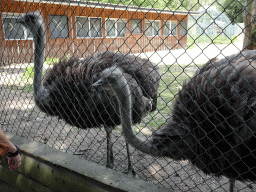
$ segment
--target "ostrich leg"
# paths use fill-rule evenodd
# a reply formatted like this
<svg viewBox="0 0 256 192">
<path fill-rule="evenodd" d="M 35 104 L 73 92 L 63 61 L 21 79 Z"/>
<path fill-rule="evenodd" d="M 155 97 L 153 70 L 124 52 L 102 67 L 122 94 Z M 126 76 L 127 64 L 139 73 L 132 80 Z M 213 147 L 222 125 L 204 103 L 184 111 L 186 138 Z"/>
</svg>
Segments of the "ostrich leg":
<svg viewBox="0 0 256 192">
<path fill-rule="evenodd" d="M 112 169 L 114 166 L 113 148 L 112 135 L 112 128 L 110 128 L 106 126 L 104 126 L 105 132 L 106 130 L 107 140 L 107 160 L 106 167 L 107 167 Z"/>
<path fill-rule="evenodd" d="M 126 173 L 131 175 L 136 176 L 136 173 L 134 167 L 133 167 L 130 155 L 129 145 L 127 141 L 126 143 L 127 154 L 128 162 L 128 171 L 127 169 Z"/>
<path fill-rule="evenodd" d="M 230 187 L 229 185 L 230 189 L 230 192 L 234 192 L 235 180 L 236 179 L 229 179 Z"/>
</svg>

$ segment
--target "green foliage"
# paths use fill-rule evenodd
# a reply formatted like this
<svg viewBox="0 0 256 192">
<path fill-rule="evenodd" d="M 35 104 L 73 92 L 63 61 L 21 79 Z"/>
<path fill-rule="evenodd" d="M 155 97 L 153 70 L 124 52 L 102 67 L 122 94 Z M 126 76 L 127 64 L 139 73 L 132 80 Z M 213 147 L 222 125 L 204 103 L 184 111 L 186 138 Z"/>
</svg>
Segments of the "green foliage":
<svg viewBox="0 0 256 192">
<path fill-rule="evenodd" d="M 47 57 L 45 61 L 45 64 L 50 65 L 55 64 L 53 63 L 57 63 L 61 60 L 59 58 L 51 57 Z"/>
<path fill-rule="evenodd" d="M 156 0 L 158 1 L 152 0 L 92 0 L 90 1 L 98 2 L 115 4 L 122 5 L 144 7 L 162 9 L 169 10 L 194 11 L 198 11 L 200 7 L 204 6 L 205 5 L 215 5 L 230 18 L 231 22 L 236 22 L 240 23 L 243 22 L 242 13 L 244 2 L 244 0 L 217 0 L 219 1 L 213 0 L 199 0 L 201 1 L 195 0 L 173 0 L 169 1 L 165 0 Z"/>
<path fill-rule="evenodd" d="M 47 57 L 45 60 L 44 64 L 51 65 L 53 65 L 55 63 L 59 63 L 60 61 L 60 58 L 52 57 Z M 62 58 L 61 59 L 67 59 L 71 58 L 71 54 L 69 54 L 67 55 Z"/>
<path fill-rule="evenodd" d="M 195 0 L 173 0 L 169 1 L 165 0 L 156 0 L 158 1 L 152 0 L 93 0 L 91 1 L 98 2 L 115 4 L 133 6 L 144 7 L 162 9 L 168 10 L 193 11 L 198 11 L 200 7 L 207 5 L 210 6 L 217 6 L 218 9 L 223 12 L 228 16 L 232 23 L 242 23 L 243 21 L 242 13 L 245 0 L 217 0 L 219 1 L 213 0 L 199 0 L 201 1 Z"/>
<path fill-rule="evenodd" d="M 196 0 L 181 0 L 183 1 L 177 0 L 168 1 L 164 0 L 156 0 L 158 1 L 152 0 L 93 0 L 91 1 L 98 2 L 107 3 L 123 5 L 133 6 L 144 7 L 161 9 L 170 10 L 192 11 L 196 11 L 202 6 L 206 4 L 210 4 L 215 1 L 213 0 L 201 0 L 200 3 Z"/>
<path fill-rule="evenodd" d="M 61 59 L 65 59 L 63 60 L 71 58 L 72 56 L 73 55 L 69 54 L 65 56 L 60 59 L 61 58 L 51 57 L 47 57 L 45 60 L 44 64 L 51 65 L 53 65 L 55 63 L 59 63 Z"/>
<path fill-rule="evenodd" d="M 25 80 L 32 79 L 33 79 L 34 73 L 34 66 L 28 66 L 30 67 L 26 67 L 23 73 L 23 78 L 27 79 Z"/>
<path fill-rule="evenodd" d="M 218 8 L 218 9 L 226 14 L 229 18 L 232 23 L 241 23 L 243 22 L 243 18 L 242 14 L 244 7 L 245 0 L 224 0 Z"/>
</svg>

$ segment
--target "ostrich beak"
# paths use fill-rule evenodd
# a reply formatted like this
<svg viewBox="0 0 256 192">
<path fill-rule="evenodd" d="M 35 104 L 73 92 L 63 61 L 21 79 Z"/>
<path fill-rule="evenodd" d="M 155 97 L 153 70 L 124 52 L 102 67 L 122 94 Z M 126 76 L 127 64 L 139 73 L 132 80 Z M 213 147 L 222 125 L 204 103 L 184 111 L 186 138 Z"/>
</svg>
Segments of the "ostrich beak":
<svg viewBox="0 0 256 192">
<path fill-rule="evenodd" d="M 25 23 L 25 19 L 24 16 L 20 16 L 16 18 L 16 20 L 17 22 L 23 24 L 21 23 Z"/>
<path fill-rule="evenodd" d="M 91 85 L 94 87 L 103 85 L 103 82 L 100 78 L 99 80 Z"/>
</svg>

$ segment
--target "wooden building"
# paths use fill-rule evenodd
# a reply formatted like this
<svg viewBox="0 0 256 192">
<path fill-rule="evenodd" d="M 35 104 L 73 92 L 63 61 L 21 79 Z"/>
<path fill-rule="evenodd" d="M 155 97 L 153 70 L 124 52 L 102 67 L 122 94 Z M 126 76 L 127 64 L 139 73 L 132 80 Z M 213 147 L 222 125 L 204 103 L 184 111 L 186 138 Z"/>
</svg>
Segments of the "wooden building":
<svg viewBox="0 0 256 192">
<path fill-rule="evenodd" d="M 187 19 L 191 12 L 177 11 L 166 11 L 153 9 L 93 2 L 56 0 L 51 1 L 31 0 L 22 1 L 20 0 L 1 0 L 0 5 L 1 12 L 0 19 L 0 42 L 1 40 L 0 54 L 1 64 L 8 64 L 22 62 L 31 62 L 33 59 L 33 44 L 32 37 L 28 30 L 16 22 L 14 18 L 25 12 L 40 11 L 44 18 L 47 34 L 46 57 L 62 57 L 69 54 L 81 57 L 101 51 L 117 51 L 125 53 L 136 53 L 156 51 L 186 47 L 187 39 Z"/>
</svg>

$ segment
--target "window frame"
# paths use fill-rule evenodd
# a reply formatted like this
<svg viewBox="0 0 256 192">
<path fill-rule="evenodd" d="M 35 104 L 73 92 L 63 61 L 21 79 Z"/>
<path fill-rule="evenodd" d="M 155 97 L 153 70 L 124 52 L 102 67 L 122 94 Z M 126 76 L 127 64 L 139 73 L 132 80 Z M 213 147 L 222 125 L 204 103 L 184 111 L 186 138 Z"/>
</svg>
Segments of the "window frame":
<svg viewBox="0 0 256 192">
<path fill-rule="evenodd" d="M 144 20 L 140 19 L 132 19 L 130 20 L 131 24 L 131 31 L 130 29 L 131 34 L 142 34 L 143 32 L 142 25 L 142 21 Z M 132 29 L 132 21 L 136 21 L 134 20 L 139 20 L 140 22 L 139 21 L 140 25 L 140 31 L 141 32 L 137 33 L 138 32 L 134 33 L 135 29 Z M 137 25 L 138 27 L 138 22 Z"/>
<path fill-rule="evenodd" d="M 175 20 L 167 20 L 166 22 L 165 20 L 164 27 L 164 36 L 177 36 L 178 34 L 178 22 Z M 165 34 L 165 30 L 167 26 L 168 28 L 168 35 Z M 174 28 L 172 30 L 172 24 L 175 23 L 176 24 Z M 175 31 L 175 33 L 174 35 L 172 31 Z M 168 22 L 168 26 L 166 25 Z"/>
<path fill-rule="evenodd" d="M 160 36 L 161 34 L 161 24 L 160 20 L 148 20 L 146 21 L 145 22 L 145 34 L 147 37 L 151 37 Z M 147 31 L 146 24 L 149 23 L 150 23 L 152 28 L 152 35 L 147 35 Z M 156 23 L 159 23 L 159 29 L 156 31 L 153 25 L 154 24 Z M 157 34 L 153 34 L 156 32 L 157 32 Z"/>
<path fill-rule="evenodd" d="M 33 40 L 33 36 L 29 37 L 30 36 L 28 35 L 33 33 L 29 32 L 29 29 L 28 29 L 24 26 L 22 24 L 16 23 L 19 25 L 20 25 L 23 31 L 23 34 L 24 38 L 19 38 L 15 39 L 11 38 L 6 38 L 6 34 L 5 25 L 4 19 L 15 19 L 16 21 L 16 17 L 20 16 L 20 14 L 18 13 L 2 13 L 2 26 L 3 30 L 4 38 L 5 41 L 26 40 Z"/>
<path fill-rule="evenodd" d="M 117 18 L 106 18 L 105 21 L 105 34 L 106 38 L 123 38 L 127 32 L 127 19 Z M 116 35 L 112 36 L 107 35 L 107 21 L 108 21 L 110 20 L 115 21 L 115 34 Z M 118 26 L 117 28 L 118 21 L 122 22 L 126 24 L 125 28 L 125 32 L 124 36 L 118 36 Z"/>
<path fill-rule="evenodd" d="M 179 28 L 180 26 L 180 31 L 179 29 L 180 33 L 179 31 L 180 35 L 184 36 L 188 34 L 188 25 L 187 21 L 180 21 L 179 26 L 180 24 Z M 185 23 L 186 25 L 186 27 L 187 28 L 183 27 L 182 23 Z M 182 30 L 186 31 L 185 32 L 184 34 L 181 34 Z"/>
<path fill-rule="evenodd" d="M 49 15 L 49 23 L 50 37 L 52 39 L 59 39 L 64 38 L 62 39 L 69 38 L 70 38 L 69 24 L 68 26 L 69 19 L 67 15 Z M 58 37 L 53 37 L 52 35 L 51 22 L 52 24 L 51 19 L 51 17 L 55 17 L 53 16 L 66 17 L 67 21 L 66 25 L 64 25 L 64 27 L 67 26 L 67 36 L 65 37 L 58 35 Z"/>
<path fill-rule="evenodd" d="M 75 20 L 76 24 L 76 38 L 79 39 L 99 38 L 103 38 L 103 32 L 102 28 L 103 30 L 102 18 L 100 17 L 96 17 L 80 16 L 76 16 L 76 22 Z M 78 29 L 77 25 L 78 23 L 78 19 L 79 17 L 86 18 L 87 18 L 87 19 L 89 22 L 89 28 L 88 32 L 89 36 L 83 36 L 85 37 L 78 36 Z M 91 20 L 89 20 L 94 18 L 99 19 L 100 19 L 100 36 L 92 37 L 91 34 Z"/>
</svg>

